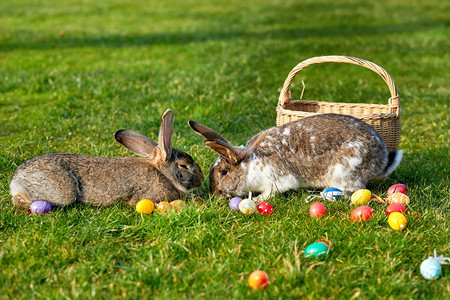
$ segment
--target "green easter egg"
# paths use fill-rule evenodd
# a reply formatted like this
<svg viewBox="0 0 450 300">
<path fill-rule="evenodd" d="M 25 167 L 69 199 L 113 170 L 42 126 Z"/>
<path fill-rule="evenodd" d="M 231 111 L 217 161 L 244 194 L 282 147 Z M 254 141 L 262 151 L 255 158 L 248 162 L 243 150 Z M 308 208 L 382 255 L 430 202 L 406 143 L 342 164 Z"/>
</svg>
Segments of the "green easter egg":
<svg viewBox="0 0 450 300">
<path fill-rule="evenodd" d="M 327 245 L 321 242 L 317 242 L 308 246 L 305 250 L 305 257 L 308 258 L 317 258 L 321 259 L 326 257 L 328 254 L 329 249 Z"/>
</svg>

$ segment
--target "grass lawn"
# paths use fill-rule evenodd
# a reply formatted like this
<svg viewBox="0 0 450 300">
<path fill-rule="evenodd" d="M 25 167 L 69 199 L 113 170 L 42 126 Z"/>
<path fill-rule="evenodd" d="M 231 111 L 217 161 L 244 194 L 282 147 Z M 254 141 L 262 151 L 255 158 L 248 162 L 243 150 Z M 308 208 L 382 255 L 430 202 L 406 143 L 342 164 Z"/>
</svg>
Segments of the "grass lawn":
<svg viewBox="0 0 450 300">
<path fill-rule="evenodd" d="M 450 56 L 449 3 L 441 0 L 395 0 L 361 1 L 295 0 L 215 1 L 197 0 L 135 1 L 113 0 L 103 1 L 5 0 L 0 2 L 0 299 L 85 299 L 90 298 L 221 299 L 450 299 L 450 266 L 443 266 L 442 276 L 433 281 L 427 281 L 420 275 L 419 266 L 436 248 L 439 254 L 450 256 L 449 151 L 448 105 L 450 97 Z M 207 180 L 197 194 L 206 200 L 198 206 L 191 204 L 180 213 L 141 215 L 125 204 L 104 208 L 76 205 L 53 210 L 50 215 L 30 215 L 12 206 L 9 191 L 9 181 L 15 168 L 27 159 L 50 152 L 69 152 L 95 156 L 124 156 L 134 155 L 113 140 L 114 131 L 124 128 L 134 129 L 157 141 L 161 112 L 170 107 L 175 113 L 174 147 L 192 154 L 206 175 L 216 155 L 203 146 L 203 139 L 190 130 L 186 123 L 189 118 L 218 130 L 235 145 L 241 145 L 258 132 L 275 124 L 278 93 L 289 71 L 302 60 L 319 55 L 347 55 L 367 59 L 385 68 L 392 76 L 399 90 L 402 107 L 402 134 L 399 148 L 405 150 L 403 162 L 390 178 L 368 185 L 374 193 L 382 196 L 393 183 L 406 183 L 411 200 L 409 211 L 422 213 L 421 217 L 408 216 L 408 227 L 400 233 L 389 228 L 382 203 L 369 203 L 375 210 L 374 217 L 364 224 L 349 222 L 349 215 L 353 209 L 348 200 L 326 203 L 328 211 L 326 218 L 312 219 L 304 199 L 310 194 L 306 189 L 273 197 L 269 201 L 274 207 L 274 216 L 244 215 L 229 211 L 228 202 L 208 195 Z M 302 70 L 291 89 L 296 100 L 300 97 L 302 78 L 306 85 L 304 99 L 344 102 L 388 103 L 389 90 L 379 76 L 369 70 L 352 65 L 322 64 Z M 304 259 L 304 248 L 323 237 L 332 241 L 335 249 L 329 258 L 322 261 Z M 266 270 L 272 283 L 265 291 L 252 291 L 247 284 L 248 275 L 255 269 Z"/>
</svg>

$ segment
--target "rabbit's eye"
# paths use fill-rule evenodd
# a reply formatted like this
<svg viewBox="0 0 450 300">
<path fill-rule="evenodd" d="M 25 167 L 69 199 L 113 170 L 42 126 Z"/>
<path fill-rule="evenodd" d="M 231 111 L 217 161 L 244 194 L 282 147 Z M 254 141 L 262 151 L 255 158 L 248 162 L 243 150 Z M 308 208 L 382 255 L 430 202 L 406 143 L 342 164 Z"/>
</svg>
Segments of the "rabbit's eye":
<svg viewBox="0 0 450 300">
<path fill-rule="evenodd" d="M 187 166 L 183 164 L 180 165 L 178 166 L 184 169 L 187 169 Z"/>
<path fill-rule="evenodd" d="M 222 170 L 221 173 L 222 176 L 224 176 L 228 174 L 228 171 L 226 170 Z"/>
</svg>

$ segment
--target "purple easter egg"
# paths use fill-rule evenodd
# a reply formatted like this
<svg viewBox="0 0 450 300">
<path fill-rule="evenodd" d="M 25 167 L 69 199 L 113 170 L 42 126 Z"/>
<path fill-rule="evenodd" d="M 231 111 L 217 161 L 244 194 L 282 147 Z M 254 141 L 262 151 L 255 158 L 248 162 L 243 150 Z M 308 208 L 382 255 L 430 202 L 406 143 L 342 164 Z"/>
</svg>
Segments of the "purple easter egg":
<svg viewBox="0 0 450 300">
<path fill-rule="evenodd" d="M 231 210 L 235 210 L 238 211 L 239 209 L 239 204 L 242 200 L 242 199 L 238 197 L 235 197 L 231 199 L 229 203 L 229 206 Z"/>
<path fill-rule="evenodd" d="M 52 208 L 51 204 L 47 202 L 42 200 L 37 200 L 39 201 L 34 201 L 30 206 L 30 211 L 34 214 L 46 214 L 50 212 Z"/>
</svg>

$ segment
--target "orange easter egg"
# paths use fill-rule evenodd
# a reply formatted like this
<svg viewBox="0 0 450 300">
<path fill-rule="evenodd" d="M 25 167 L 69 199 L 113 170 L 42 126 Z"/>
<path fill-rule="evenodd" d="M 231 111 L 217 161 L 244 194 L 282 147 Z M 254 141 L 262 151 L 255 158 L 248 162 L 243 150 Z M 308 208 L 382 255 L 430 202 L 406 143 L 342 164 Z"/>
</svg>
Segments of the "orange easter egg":
<svg viewBox="0 0 450 300">
<path fill-rule="evenodd" d="M 177 210 L 179 210 L 187 204 L 182 200 L 175 200 L 170 202 L 170 205 Z"/>
<path fill-rule="evenodd" d="M 158 210 L 162 213 L 167 213 L 168 210 L 172 208 L 172 205 L 169 203 L 164 201 L 160 201 L 162 202 L 159 202 L 157 206 Z"/>
<path fill-rule="evenodd" d="M 394 203 L 400 203 L 406 205 L 408 205 L 410 202 L 410 200 L 408 196 L 402 193 L 392 193 L 388 198 L 387 202 L 391 204 Z"/>
<path fill-rule="evenodd" d="M 269 284 L 269 278 L 268 274 L 264 271 L 260 270 L 254 270 L 250 275 L 248 279 L 249 286 L 253 289 L 256 290 L 262 288 L 262 289 L 266 289 Z"/>
</svg>

